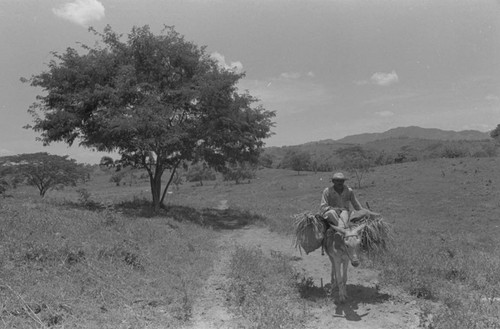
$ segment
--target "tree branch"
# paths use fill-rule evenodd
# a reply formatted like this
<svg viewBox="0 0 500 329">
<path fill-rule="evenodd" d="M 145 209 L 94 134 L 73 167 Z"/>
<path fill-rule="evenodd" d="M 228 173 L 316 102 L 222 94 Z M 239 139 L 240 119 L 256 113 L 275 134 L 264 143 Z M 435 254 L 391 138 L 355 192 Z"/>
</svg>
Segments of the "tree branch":
<svg viewBox="0 0 500 329">
<path fill-rule="evenodd" d="M 166 185 L 163 192 L 162 196 L 160 200 L 160 205 L 162 205 L 167 191 L 171 183 L 176 172 L 177 167 L 178 167 L 181 162 L 181 160 L 178 160 L 173 167 L 171 171 L 171 174 L 169 180 Z"/>
</svg>

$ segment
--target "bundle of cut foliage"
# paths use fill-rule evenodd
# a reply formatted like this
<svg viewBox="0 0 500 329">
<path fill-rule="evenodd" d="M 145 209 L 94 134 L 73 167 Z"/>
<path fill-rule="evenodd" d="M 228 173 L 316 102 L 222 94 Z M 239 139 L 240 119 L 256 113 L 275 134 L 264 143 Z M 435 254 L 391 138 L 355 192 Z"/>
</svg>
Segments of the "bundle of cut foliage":
<svg viewBox="0 0 500 329">
<path fill-rule="evenodd" d="M 323 239 L 325 235 L 326 226 L 322 217 L 314 214 L 310 212 L 302 212 L 304 213 L 294 214 L 294 223 L 295 233 L 294 244 L 295 248 L 299 248 L 300 253 L 303 249 L 307 254 L 319 248 L 322 244 Z"/>
<path fill-rule="evenodd" d="M 392 226 L 380 215 L 371 213 L 364 216 L 357 221 L 356 220 L 356 224 L 366 224 L 361 233 L 361 249 L 369 253 L 377 253 L 386 251 L 388 247 L 391 243 L 393 239 Z"/>
</svg>

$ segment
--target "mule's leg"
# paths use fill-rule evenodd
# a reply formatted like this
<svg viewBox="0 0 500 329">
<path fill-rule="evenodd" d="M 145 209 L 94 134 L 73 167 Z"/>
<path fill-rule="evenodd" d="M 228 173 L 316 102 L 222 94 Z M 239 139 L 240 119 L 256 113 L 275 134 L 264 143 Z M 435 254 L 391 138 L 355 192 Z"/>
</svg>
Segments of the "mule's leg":
<svg viewBox="0 0 500 329">
<path fill-rule="evenodd" d="M 331 284 L 333 288 L 334 286 L 335 284 L 336 286 L 335 271 L 335 263 L 333 259 L 329 259 L 331 260 Z"/>
<path fill-rule="evenodd" d="M 343 295 L 344 299 L 347 299 L 346 285 L 347 283 L 347 270 L 349 265 L 349 261 L 347 260 L 343 260 L 342 263 L 342 279 Z"/>
<path fill-rule="evenodd" d="M 336 261 L 335 268 L 336 283 L 339 290 L 339 302 L 341 302 L 341 303 L 345 301 L 345 286 L 344 288 L 341 272 L 341 266 L 342 262 L 340 259 Z"/>
<path fill-rule="evenodd" d="M 335 262 L 333 258 L 329 254 L 329 258 L 331 263 L 331 279 L 330 283 L 331 289 L 330 293 L 333 295 L 333 292 L 337 289 L 337 285 L 335 271 Z"/>
</svg>

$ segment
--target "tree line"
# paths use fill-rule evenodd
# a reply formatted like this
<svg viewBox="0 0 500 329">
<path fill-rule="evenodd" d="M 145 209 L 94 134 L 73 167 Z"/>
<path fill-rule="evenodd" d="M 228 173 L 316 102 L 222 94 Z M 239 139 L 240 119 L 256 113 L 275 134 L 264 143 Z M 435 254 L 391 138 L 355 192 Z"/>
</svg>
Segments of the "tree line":
<svg viewBox="0 0 500 329">
<path fill-rule="evenodd" d="M 295 171 L 299 174 L 304 171 L 321 172 L 331 172 L 337 170 L 344 170 L 350 172 L 356 176 L 359 185 L 365 173 L 376 166 L 438 158 L 483 157 L 497 157 L 498 145 L 494 140 L 484 141 L 428 141 L 424 144 L 406 145 L 394 151 L 375 149 L 358 145 L 345 146 L 333 149 L 329 152 L 316 152 L 303 148 L 290 148 L 285 151 L 284 155 L 279 159 L 275 152 L 266 150 L 260 157 L 260 165 L 264 167 L 290 169 Z"/>
</svg>

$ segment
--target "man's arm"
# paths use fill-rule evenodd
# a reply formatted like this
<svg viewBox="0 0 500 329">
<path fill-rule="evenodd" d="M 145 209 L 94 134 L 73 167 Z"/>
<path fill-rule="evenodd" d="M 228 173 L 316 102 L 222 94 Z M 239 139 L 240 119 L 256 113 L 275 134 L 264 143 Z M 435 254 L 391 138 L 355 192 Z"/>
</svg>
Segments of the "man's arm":
<svg viewBox="0 0 500 329">
<path fill-rule="evenodd" d="M 353 191 L 351 189 L 350 194 L 351 194 L 350 201 L 354 209 L 358 211 L 362 209 L 364 209 L 363 208 L 358 200 L 355 195 Z"/>
<path fill-rule="evenodd" d="M 329 191 L 327 187 L 323 192 L 320 204 L 320 210 L 321 214 L 322 214 L 331 209 L 333 207 L 330 207 L 328 203 L 328 199 Z"/>
</svg>

